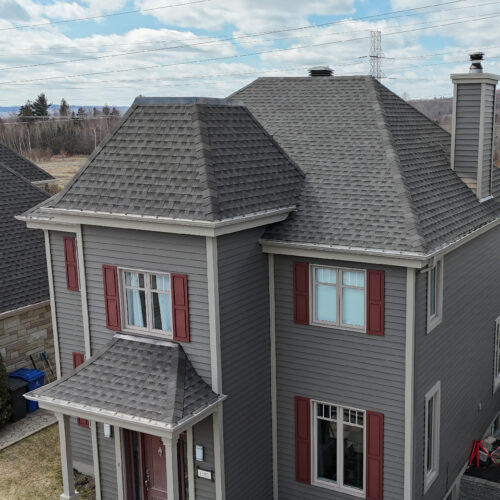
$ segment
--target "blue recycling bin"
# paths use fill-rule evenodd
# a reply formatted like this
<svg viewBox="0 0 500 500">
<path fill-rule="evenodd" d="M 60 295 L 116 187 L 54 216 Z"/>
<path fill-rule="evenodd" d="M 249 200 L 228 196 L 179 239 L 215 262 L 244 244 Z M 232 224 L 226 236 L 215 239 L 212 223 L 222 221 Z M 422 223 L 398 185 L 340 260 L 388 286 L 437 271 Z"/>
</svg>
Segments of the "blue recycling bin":
<svg viewBox="0 0 500 500">
<path fill-rule="evenodd" d="M 29 369 L 21 368 L 9 374 L 7 376 L 22 379 L 28 383 L 28 392 L 44 385 L 45 372 L 40 370 L 34 369 Z M 34 401 L 27 400 L 27 406 L 28 412 L 32 412 L 38 409 L 38 403 Z"/>
</svg>

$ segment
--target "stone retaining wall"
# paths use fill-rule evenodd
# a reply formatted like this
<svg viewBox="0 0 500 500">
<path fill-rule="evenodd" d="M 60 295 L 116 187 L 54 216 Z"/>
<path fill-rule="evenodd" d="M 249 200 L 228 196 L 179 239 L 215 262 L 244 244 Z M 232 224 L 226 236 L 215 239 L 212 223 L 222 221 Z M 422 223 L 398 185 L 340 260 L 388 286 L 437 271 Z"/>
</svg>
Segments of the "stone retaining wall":
<svg viewBox="0 0 500 500">
<path fill-rule="evenodd" d="M 30 359 L 30 353 L 34 358 L 38 369 L 44 369 L 39 357 L 40 352 L 46 351 L 55 373 L 55 363 L 51 317 L 50 303 L 47 301 L 35 306 L 29 306 L 11 314 L 0 315 L 0 352 L 8 374 L 19 368 L 34 368 Z"/>
</svg>

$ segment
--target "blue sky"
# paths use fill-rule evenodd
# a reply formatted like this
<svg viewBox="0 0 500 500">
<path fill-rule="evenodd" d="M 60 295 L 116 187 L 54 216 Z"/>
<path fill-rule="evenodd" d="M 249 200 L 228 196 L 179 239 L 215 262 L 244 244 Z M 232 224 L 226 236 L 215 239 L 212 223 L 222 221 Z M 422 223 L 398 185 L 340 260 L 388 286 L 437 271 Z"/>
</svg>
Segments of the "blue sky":
<svg viewBox="0 0 500 500">
<path fill-rule="evenodd" d="M 316 65 L 330 65 L 337 75 L 368 74 L 369 68 L 370 31 L 378 30 L 382 32 L 383 68 L 383 83 L 404 97 L 417 98 L 451 95 L 450 73 L 468 71 L 467 55 L 470 50 L 483 49 L 487 56 L 485 67 L 489 72 L 500 72 L 500 42 L 496 44 L 495 37 L 500 16 L 500 1 L 487 0 L 134 0 L 0 0 L 0 106 L 17 105 L 35 97 L 40 92 L 45 92 L 51 102 L 58 103 L 63 97 L 73 104 L 98 105 L 129 105 L 136 95 L 181 95 L 226 96 L 259 76 L 307 75 L 307 68 Z M 106 17 L 78 21 L 74 19 L 101 15 Z M 119 14 L 131 10 L 140 11 L 130 14 Z"/>
</svg>

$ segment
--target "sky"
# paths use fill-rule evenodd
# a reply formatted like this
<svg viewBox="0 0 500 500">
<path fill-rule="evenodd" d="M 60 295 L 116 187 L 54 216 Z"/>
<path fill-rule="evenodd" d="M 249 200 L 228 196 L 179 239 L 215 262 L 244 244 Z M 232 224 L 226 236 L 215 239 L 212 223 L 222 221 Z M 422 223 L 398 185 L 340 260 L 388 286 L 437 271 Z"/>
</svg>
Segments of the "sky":
<svg viewBox="0 0 500 500">
<path fill-rule="evenodd" d="M 452 96 L 450 74 L 468 72 L 468 52 L 480 50 L 485 52 L 485 72 L 500 73 L 500 42 L 496 42 L 500 15 L 500 0 L 145 0 L 0 0 L 0 106 L 19 105 L 43 92 L 55 106 L 64 98 L 72 105 L 130 105 L 136 96 L 198 96 L 225 97 L 260 76 L 306 76 L 308 68 L 315 66 L 330 66 L 336 75 L 362 75 L 370 73 L 370 37 L 372 31 L 380 31 L 382 47 L 382 83 L 403 97 L 411 99 Z"/>
</svg>

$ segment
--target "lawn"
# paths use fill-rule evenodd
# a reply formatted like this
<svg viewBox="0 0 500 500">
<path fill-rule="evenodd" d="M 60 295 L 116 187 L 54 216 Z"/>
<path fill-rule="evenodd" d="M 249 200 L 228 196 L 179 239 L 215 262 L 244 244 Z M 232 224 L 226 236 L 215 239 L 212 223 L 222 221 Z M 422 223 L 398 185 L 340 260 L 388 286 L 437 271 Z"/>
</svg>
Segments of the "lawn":
<svg viewBox="0 0 500 500">
<path fill-rule="evenodd" d="M 55 424 L 5 449 L 0 452 L 0 500 L 51 500 L 58 499 L 62 491 L 62 483 L 58 428 Z M 96 497 L 92 491 L 93 481 L 87 477 L 76 473 L 75 479 L 81 500 L 92 500 Z"/>
</svg>

